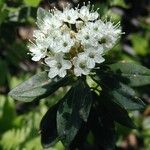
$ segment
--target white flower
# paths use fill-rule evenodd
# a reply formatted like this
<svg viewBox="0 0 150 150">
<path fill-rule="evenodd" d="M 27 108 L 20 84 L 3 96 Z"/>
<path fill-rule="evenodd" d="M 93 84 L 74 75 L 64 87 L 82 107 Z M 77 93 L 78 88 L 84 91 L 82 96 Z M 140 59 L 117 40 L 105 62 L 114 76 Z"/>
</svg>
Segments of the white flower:
<svg viewBox="0 0 150 150">
<path fill-rule="evenodd" d="M 54 16 L 52 13 L 51 15 L 47 15 L 43 18 L 42 22 L 43 23 L 39 25 L 38 23 L 38 25 L 41 30 L 44 34 L 47 34 L 56 29 L 60 28 L 62 25 L 62 21 Z"/>
<path fill-rule="evenodd" d="M 55 39 L 61 36 L 62 36 L 62 31 L 59 29 L 56 29 L 52 30 L 52 31 L 48 33 L 47 38 L 50 38 Z"/>
<path fill-rule="evenodd" d="M 40 30 L 34 30 L 33 33 L 33 37 L 37 39 L 44 39 L 45 38 L 45 34 Z"/>
<path fill-rule="evenodd" d="M 102 24 L 101 23 L 101 28 L 100 33 L 97 37 L 98 45 L 103 47 L 103 49 L 108 50 L 113 47 L 119 37 L 121 33 L 121 29 L 120 28 L 116 28 L 115 24 L 114 26 L 110 21 Z"/>
<path fill-rule="evenodd" d="M 49 25 L 52 31 L 53 30 L 60 28 L 62 25 L 62 21 L 54 16 L 53 16 L 49 22 Z"/>
<path fill-rule="evenodd" d="M 73 60 L 74 70 L 74 74 L 77 76 L 81 76 L 83 74 L 84 75 L 88 75 L 89 74 L 91 69 L 87 66 L 87 56 L 83 54 L 78 54 L 78 57 L 74 57 Z"/>
<path fill-rule="evenodd" d="M 116 28 L 111 22 L 106 22 L 106 23 L 101 20 L 98 20 L 94 22 L 87 22 L 83 28 L 78 32 L 77 37 L 81 42 L 84 46 L 89 45 L 94 47 L 98 47 L 105 50 L 105 51 L 110 49 L 111 48 L 112 48 L 116 41 L 119 37 L 121 32 L 120 28 Z"/>
<path fill-rule="evenodd" d="M 74 76 L 88 75 L 93 68 L 98 64 L 104 62 L 103 55 L 110 49 L 114 46 L 121 33 L 120 25 L 118 24 L 114 25 L 111 21 L 104 21 L 99 18 L 98 12 L 93 10 L 94 7 L 90 7 L 90 2 L 86 7 L 84 2 L 84 6 L 75 8 L 70 8 L 70 5 L 68 3 L 67 7 L 60 11 L 55 8 L 49 11 L 45 11 L 42 9 L 38 11 L 37 24 L 39 29 L 35 30 L 33 34 L 34 40 L 34 44 L 33 42 L 29 48 L 31 53 L 33 61 L 38 61 L 46 57 L 45 62 L 50 68 L 48 76 L 51 78 L 53 78 L 58 75 L 58 76 L 63 77 L 67 74 L 67 69 L 72 70 L 69 72 L 74 72 Z"/>
<path fill-rule="evenodd" d="M 44 33 L 43 33 L 39 30 L 35 30 L 33 34 L 33 37 L 35 37 L 35 41 L 36 45 L 37 45 L 42 48 L 43 46 L 43 49 L 47 49 L 49 46 L 52 40 L 51 39 L 53 38 L 49 37 L 46 37 Z"/>
<path fill-rule="evenodd" d="M 31 53 L 32 51 L 31 55 L 33 56 L 32 59 L 34 61 L 38 61 L 46 56 L 47 50 L 48 49 L 44 48 L 40 45 L 37 45 L 33 44 L 29 46 L 29 49 Z"/>
<path fill-rule="evenodd" d="M 74 45 L 74 38 L 73 40 L 70 36 L 70 34 L 66 33 L 61 35 L 60 36 L 55 39 L 54 39 L 53 43 L 51 47 L 53 51 L 53 52 L 57 53 L 61 52 L 68 53 L 73 45 Z"/>
<path fill-rule="evenodd" d="M 122 29 L 118 28 L 119 23 L 115 25 L 113 25 L 113 23 L 109 21 L 110 22 L 106 22 L 103 30 L 108 29 L 106 31 L 107 33 L 111 33 L 113 36 L 117 36 L 120 35 L 121 31 L 121 30 Z"/>
<path fill-rule="evenodd" d="M 85 26 L 80 30 L 79 31 L 76 36 L 77 40 L 79 40 L 83 46 L 89 45 L 94 46 L 96 41 L 95 40 L 95 36 L 96 36 L 94 32 L 90 29 Z"/>
<path fill-rule="evenodd" d="M 89 47 L 85 50 L 86 51 L 81 54 L 85 54 L 83 55 L 87 56 L 87 64 L 88 68 L 94 68 L 95 67 L 95 63 L 100 63 L 104 62 L 105 59 L 102 57 L 103 51 L 104 50 L 97 50 L 97 49 L 93 47 Z"/>
<path fill-rule="evenodd" d="M 61 20 L 61 17 L 62 15 L 64 13 L 56 8 L 51 11 L 51 12 L 54 16 L 56 19 Z"/>
<path fill-rule="evenodd" d="M 78 11 L 72 8 L 71 9 L 67 7 L 68 8 L 64 9 L 62 16 L 62 20 L 65 22 L 67 22 L 71 24 L 75 24 L 77 19 L 78 19 Z"/>
<path fill-rule="evenodd" d="M 98 19 L 99 15 L 97 11 L 95 12 L 90 12 L 90 5 L 89 7 L 87 6 L 82 6 L 80 10 L 79 11 L 79 16 L 82 20 L 86 22 L 87 21 L 93 21 L 97 19 Z"/>
<path fill-rule="evenodd" d="M 81 29 L 83 27 L 84 23 L 83 21 L 76 21 L 76 27 L 77 29 Z"/>
<path fill-rule="evenodd" d="M 57 75 L 61 77 L 65 77 L 67 73 L 67 72 L 66 70 L 71 68 L 72 66 L 71 62 L 68 60 L 66 60 L 64 59 L 62 54 L 56 54 L 55 56 L 49 57 L 45 59 L 45 63 L 50 67 L 49 73 L 48 74 L 49 78 L 53 78 L 57 76 Z"/>
<path fill-rule="evenodd" d="M 103 29 L 103 26 L 105 26 L 104 22 L 101 21 L 103 20 L 98 20 L 94 22 L 87 22 L 86 25 L 86 29 L 87 27 L 90 31 L 91 29 L 91 32 L 94 32 L 96 34 L 101 34 L 101 30 Z"/>
</svg>

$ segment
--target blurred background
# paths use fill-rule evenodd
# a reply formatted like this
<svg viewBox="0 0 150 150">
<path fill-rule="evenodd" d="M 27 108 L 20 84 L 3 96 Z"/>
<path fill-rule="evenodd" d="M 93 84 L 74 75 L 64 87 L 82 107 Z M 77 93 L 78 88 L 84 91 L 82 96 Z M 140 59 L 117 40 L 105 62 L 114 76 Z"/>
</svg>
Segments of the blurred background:
<svg viewBox="0 0 150 150">
<path fill-rule="evenodd" d="M 37 8 L 40 7 L 47 9 L 53 8 L 54 6 L 60 9 L 68 2 L 73 6 L 77 6 L 79 2 L 82 6 L 84 0 L 11 0 L 0 0 L 0 150 L 42 150 L 40 142 L 39 125 L 40 121 L 47 110 L 50 107 L 62 97 L 65 89 L 61 89 L 56 93 L 45 99 L 39 102 L 23 103 L 15 101 L 8 96 L 8 91 L 20 83 L 24 81 L 42 69 L 39 64 L 32 62 L 28 53 L 27 45 L 29 39 L 32 39 L 32 33 L 36 26 L 36 16 Z M 150 0 L 94 0 L 90 2 L 95 5 L 95 9 L 99 7 L 99 13 L 102 18 L 107 16 L 110 19 L 115 22 L 121 21 L 122 31 L 125 32 L 116 46 L 110 52 L 107 60 L 110 62 L 116 62 L 120 60 L 134 61 L 147 67 L 150 68 Z M 137 130 L 132 130 L 124 127 L 117 124 L 117 141 L 116 145 L 118 150 L 150 150 L 150 85 L 135 89 L 139 95 L 147 105 L 145 110 L 139 111 L 129 112 L 134 121 L 137 126 Z M 58 150 L 64 150 L 64 148 L 60 142 L 55 147 L 49 149 Z M 87 142 L 92 146 L 92 136 L 88 137 Z"/>
</svg>

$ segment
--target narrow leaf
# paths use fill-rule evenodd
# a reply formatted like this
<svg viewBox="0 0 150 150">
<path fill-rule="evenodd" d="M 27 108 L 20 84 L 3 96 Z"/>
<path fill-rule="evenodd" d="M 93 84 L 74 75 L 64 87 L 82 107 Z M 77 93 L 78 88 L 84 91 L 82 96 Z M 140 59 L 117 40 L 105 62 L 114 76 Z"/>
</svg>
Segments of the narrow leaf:
<svg viewBox="0 0 150 150">
<path fill-rule="evenodd" d="M 130 128 L 136 128 L 133 122 L 129 116 L 127 111 L 118 105 L 114 103 L 112 103 L 110 110 L 112 112 L 109 112 L 113 115 L 112 116 L 116 122 L 120 123 L 120 124 Z"/>
<path fill-rule="evenodd" d="M 116 76 L 107 74 L 108 73 L 102 74 L 104 73 L 97 72 L 98 77 L 97 79 L 100 84 L 103 84 L 101 85 L 103 89 L 103 90 L 107 91 L 107 92 L 111 97 L 111 98 L 114 102 L 119 104 L 120 105 L 124 108 L 128 110 L 132 110 L 143 109 L 145 105 L 141 99 L 139 98 L 138 97 L 134 90 L 130 87 L 126 85 L 121 82 L 119 82 L 118 78 Z"/>
<path fill-rule="evenodd" d="M 81 80 L 79 80 L 70 90 L 64 98 L 63 97 L 62 103 L 59 108 L 57 114 L 57 128 L 59 136 L 60 136 L 63 143 L 67 148 L 71 142 L 72 142 L 81 126 L 83 120 L 86 121 L 89 115 L 90 110 L 92 101 L 90 89 L 89 88 L 85 82 Z"/>
<path fill-rule="evenodd" d="M 121 124 L 122 125 L 123 125 L 130 128 L 135 128 L 135 126 L 128 114 L 128 112 L 123 108 L 116 103 L 117 102 L 112 101 L 112 97 L 109 96 L 106 91 L 102 91 L 102 92 L 100 96 L 101 103 L 104 103 L 102 104 L 106 111 L 113 120 Z"/>
<path fill-rule="evenodd" d="M 122 78 L 126 79 L 126 84 L 128 84 L 128 85 L 136 87 L 137 86 L 141 86 L 145 85 L 150 84 L 150 69 L 147 68 L 143 66 L 137 64 L 122 62 L 118 62 L 120 63 L 116 63 L 108 66 L 110 67 L 110 68 L 113 73 L 119 77 L 124 77 Z"/>
<path fill-rule="evenodd" d="M 54 145 L 58 140 L 57 130 L 56 121 L 56 115 L 58 107 L 58 104 L 55 105 L 47 111 L 43 118 L 42 119 L 40 125 L 40 126 L 41 142 L 44 148 L 47 148 Z"/>
<path fill-rule="evenodd" d="M 115 149 L 116 138 L 115 129 L 114 121 L 112 117 L 108 111 L 107 110 L 104 104 L 105 104 L 105 99 L 100 99 L 100 97 L 96 94 L 92 94 L 94 95 L 94 99 L 98 102 L 100 102 L 96 104 L 98 105 L 94 105 L 96 106 L 92 108 L 91 113 L 89 117 L 90 128 L 95 138 L 95 143 L 98 147 L 98 149 L 113 150 Z M 108 109 L 108 106 L 107 107 Z"/>
<path fill-rule="evenodd" d="M 13 98 L 17 100 L 26 102 L 30 102 L 34 100 L 39 99 L 46 97 L 54 92 L 60 87 L 64 85 L 68 80 L 68 77 L 64 78 L 58 79 L 53 80 L 53 81 L 49 79 L 47 74 L 46 72 L 42 72 L 36 75 L 35 75 L 19 85 L 11 91 L 10 91 L 9 95 Z"/>
</svg>

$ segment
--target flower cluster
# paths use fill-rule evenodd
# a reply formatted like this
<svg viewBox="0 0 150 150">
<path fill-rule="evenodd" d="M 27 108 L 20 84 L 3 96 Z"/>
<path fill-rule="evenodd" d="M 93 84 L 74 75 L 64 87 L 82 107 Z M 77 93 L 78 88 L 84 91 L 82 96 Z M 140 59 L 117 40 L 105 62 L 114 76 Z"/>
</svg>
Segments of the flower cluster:
<svg viewBox="0 0 150 150">
<path fill-rule="evenodd" d="M 48 77 L 53 78 L 58 75 L 58 76 L 62 77 L 66 76 L 67 72 L 72 73 L 77 76 L 88 75 L 93 68 L 98 64 L 104 62 L 103 56 L 108 50 L 112 48 L 121 34 L 121 30 L 119 24 L 114 25 L 111 21 L 102 21 L 99 17 L 99 13 L 91 8 L 90 4 L 86 5 L 88 6 L 84 5 L 80 8 L 79 7 L 75 8 L 70 8 L 69 4 L 62 12 L 56 9 L 53 9 L 48 12 L 45 11 L 45 14 L 42 19 L 37 17 L 38 30 L 35 30 L 33 34 L 35 41 L 30 44 L 29 49 L 31 53 L 33 61 L 38 61 L 42 59 L 49 67 L 49 72 Z"/>
</svg>

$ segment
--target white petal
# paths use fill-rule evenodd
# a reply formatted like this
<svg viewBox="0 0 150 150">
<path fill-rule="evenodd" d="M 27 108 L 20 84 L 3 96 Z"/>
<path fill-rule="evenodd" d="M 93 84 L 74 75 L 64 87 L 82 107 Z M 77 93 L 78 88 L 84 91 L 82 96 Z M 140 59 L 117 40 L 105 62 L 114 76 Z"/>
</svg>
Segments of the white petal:
<svg viewBox="0 0 150 150">
<path fill-rule="evenodd" d="M 75 24 L 76 23 L 76 19 L 78 19 L 78 11 L 73 9 L 74 8 L 70 9 L 67 9 L 69 8 L 65 9 L 62 16 L 62 20 L 65 22 L 67 22 L 71 24 Z"/>
<path fill-rule="evenodd" d="M 40 38 L 38 39 L 44 38 L 44 34 L 39 30 L 34 30 L 33 33 L 33 37 Z"/>
<path fill-rule="evenodd" d="M 89 58 L 87 61 L 87 67 L 90 68 L 94 68 L 95 67 L 95 63 L 94 59 Z"/>
<path fill-rule="evenodd" d="M 82 6 L 80 10 L 80 12 L 79 16 L 82 20 L 87 21 L 89 16 L 89 8 L 85 6 Z"/>
<path fill-rule="evenodd" d="M 98 12 L 93 12 L 95 13 L 90 13 L 90 19 L 89 20 L 93 21 L 97 19 L 99 16 Z"/>
<path fill-rule="evenodd" d="M 79 63 L 78 64 L 78 59 L 79 58 L 75 57 L 73 59 L 73 64 L 76 68 L 77 67 Z"/>
<path fill-rule="evenodd" d="M 36 53 L 38 51 L 38 47 L 35 45 L 30 45 L 29 47 L 29 51 L 33 53 Z"/>
<path fill-rule="evenodd" d="M 63 68 L 68 69 L 70 69 L 72 66 L 71 62 L 67 60 L 65 60 L 62 62 Z"/>
<path fill-rule="evenodd" d="M 57 61 L 52 58 L 49 57 L 45 59 L 45 63 L 49 66 L 51 67 L 55 67 L 57 63 Z"/>
<path fill-rule="evenodd" d="M 101 63 L 105 61 L 105 60 L 102 56 L 98 55 L 96 55 L 95 58 L 94 58 L 96 63 Z"/>
<path fill-rule="evenodd" d="M 81 60 L 87 60 L 87 53 L 81 52 L 83 53 L 80 53 L 78 54 L 79 60 L 83 61 Z"/>
<path fill-rule="evenodd" d="M 49 78 L 53 78 L 58 75 L 58 69 L 56 68 L 50 68 L 48 75 Z"/>
<path fill-rule="evenodd" d="M 65 77 L 66 75 L 66 70 L 62 69 L 60 69 L 59 72 L 58 76 L 59 75 L 61 77 Z"/>
<path fill-rule="evenodd" d="M 82 74 L 87 75 L 90 73 L 90 69 L 86 68 L 83 70 L 82 69 Z"/>
<path fill-rule="evenodd" d="M 81 76 L 82 75 L 81 70 L 80 68 L 74 68 L 74 74 L 77 76 Z"/>
<path fill-rule="evenodd" d="M 41 58 L 41 56 L 34 55 L 31 59 L 34 61 L 39 61 Z"/>
<path fill-rule="evenodd" d="M 55 60 L 58 62 L 62 62 L 63 60 L 63 55 L 65 54 L 61 53 L 57 53 L 55 56 Z"/>
<path fill-rule="evenodd" d="M 84 23 L 83 21 L 76 21 L 76 27 L 77 29 L 81 29 L 83 27 Z"/>
</svg>

